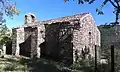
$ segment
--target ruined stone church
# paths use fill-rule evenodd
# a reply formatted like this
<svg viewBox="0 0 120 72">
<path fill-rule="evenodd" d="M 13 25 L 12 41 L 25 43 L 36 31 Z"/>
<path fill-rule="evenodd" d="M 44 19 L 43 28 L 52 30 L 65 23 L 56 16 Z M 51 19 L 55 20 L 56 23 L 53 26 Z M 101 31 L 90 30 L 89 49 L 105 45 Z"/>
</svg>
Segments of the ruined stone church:
<svg viewBox="0 0 120 72">
<path fill-rule="evenodd" d="M 36 21 L 36 19 L 35 15 L 31 14 L 29 14 L 25 15 L 25 23 L 23 26 L 12 29 L 13 36 L 12 37 L 12 54 L 15 55 L 21 55 L 29 57 L 35 57 L 35 56 L 39 58 L 42 57 L 49 57 L 53 59 L 62 61 L 66 60 L 66 62 L 71 63 L 75 60 L 76 54 L 78 58 L 80 56 L 90 55 L 91 57 L 95 57 L 95 47 L 96 45 L 97 52 L 99 55 L 100 45 L 100 31 L 99 31 L 91 14 L 89 13 L 83 13 L 81 14 L 77 14 L 72 16 L 68 16 L 54 19 L 43 21 Z"/>
</svg>

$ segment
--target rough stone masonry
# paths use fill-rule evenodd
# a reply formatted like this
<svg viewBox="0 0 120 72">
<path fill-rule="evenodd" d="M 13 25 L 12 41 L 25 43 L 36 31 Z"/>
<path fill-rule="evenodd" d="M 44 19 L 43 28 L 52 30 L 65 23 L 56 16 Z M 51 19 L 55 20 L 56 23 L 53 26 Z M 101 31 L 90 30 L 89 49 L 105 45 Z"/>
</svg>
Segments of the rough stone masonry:
<svg viewBox="0 0 120 72">
<path fill-rule="evenodd" d="M 95 57 L 95 44 L 97 47 L 97 54 L 99 58 L 100 43 L 100 32 L 98 29 L 92 16 L 90 13 L 84 13 L 82 14 L 77 14 L 72 16 L 68 16 L 60 18 L 48 20 L 47 21 L 33 22 L 26 24 L 20 27 L 14 28 L 12 31 L 13 35 L 12 46 L 12 54 L 15 55 L 22 55 L 30 57 L 35 57 L 36 55 L 39 59 L 39 57 L 44 57 L 53 59 L 58 60 L 63 62 L 72 63 L 72 62 L 77 60 L 77 57 L 84 57 L 84 58 L 88 56 Z"/>
</svg>

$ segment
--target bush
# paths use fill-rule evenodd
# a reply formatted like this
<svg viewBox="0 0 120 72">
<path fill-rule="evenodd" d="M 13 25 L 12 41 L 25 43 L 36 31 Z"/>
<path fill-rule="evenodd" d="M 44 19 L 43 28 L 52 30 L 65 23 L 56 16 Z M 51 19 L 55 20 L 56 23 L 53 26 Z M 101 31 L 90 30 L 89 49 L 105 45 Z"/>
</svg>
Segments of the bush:
<svg viewBox="0 0 120 72">
<path fill-rule="evenodd" d="M 27 71 L 28 70 L 27 65 L 24 65 L 24 67 L 20 69 L 23 71 Z"/>
<path fill-rule="evenodd" d="M 94 68 L 92 64 L 91 66 L 89 61 L 82 60 L 76 63 L 74 63 L 72 67 L 73 67 L 73 70 L 76 70 L 82 72 L 94 72 Z"/>
<path fill-rule="evenodd" d="M 7 65 L 4 69 L 6 71 L 14 71 L 16 69 L 17 65 L 14 63 L 12 64 Z"/>
<path fill-rule="evenodd" d="M 20 64 L 24 65 L 29 61 L 27 59 L 21 58 L 19 61 Z"/>
<path fill-rule="evenodd" d="M 1 66 L 0 68 L 0 72 L 4 72 Z"/>
</svg>

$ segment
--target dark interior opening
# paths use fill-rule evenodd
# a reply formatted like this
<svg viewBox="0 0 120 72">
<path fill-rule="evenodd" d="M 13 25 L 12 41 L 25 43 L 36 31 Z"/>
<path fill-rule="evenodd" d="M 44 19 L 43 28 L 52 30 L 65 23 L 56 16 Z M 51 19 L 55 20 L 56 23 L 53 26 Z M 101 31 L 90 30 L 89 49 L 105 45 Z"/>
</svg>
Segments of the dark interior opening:
<svg viewBox="0 0 120 72">
<path fill-rule="evenodd" d="M 33 15 L 31 15 L 32 19 L 35 18 Z"/>
<path fill-rule="evenodd" d="M 20 50 L 20 55 L 21 55 L 25 56 L 30 57 L 31 51 L 30 47 L 31 49 L 31 43 L 30 45 L 31 41 L 31 34 L 23 43 L 19 44 Z M 28 51 L 28 49 L 29 49 L 29 50 Z"/>
<path fill-rule="evenodd" d="M 91 32 L 89 32 L 89 35 L 91 35 Z"/>
<path fill-rule="evenodd" d="M 27 15 L 25 15 L 25 18 L 27 18 Z"/>
<path fill-rule="evenodd" d="M 11 41 L 7 43 L 6 44 L 6 54 L 12 54 L 12 41 Z"/>
<path fill-rule="evenodd" d="M 45 24 L 45 31 L 46 29 L 45 34 L 45 42 L 40 45 L 41 51 L 41 57 L 48 58 L 46 59 L 51 59 L 55 61 L 58 61 L 66 63 L 68 65 L 72 64 L 73 62 L 73 45 L 71 41 L 72 41 L 72 34 L 68 34 L 68 30 L 70 32 L 71 29 L 70 28 L 68 25 L 71 23 L 68 22 L 57 22 L 59 23 Z M 60 34 L 64 32 L 64 34 L 60 35 Z"/>
<path fill-rule="evenodd" d="M 25 37 L 24 36 L 25 41 L 23 43 L 19 44 L 20 50 L 20 55 L 27 56 L 28 57 L 32 57 L 32 58 L 36 56 L 37 54 L 37 38 L 38 32 L 37 34 L 38 30 L 37 32 L 37 27 L 34 28 L 30 27 L 26 27 L 25 29 L 24 27 Z"/>
<path fill-rule="evenodd" d="M 46 56 L 45 52 L 46 54 L 45 50 L 46 52 L 45 47 L 45 42 L 44 42 L 39 45 L 39 46 L 41 50 L 40 53 L 40 57 L 42 57 Z"/>
</svg>

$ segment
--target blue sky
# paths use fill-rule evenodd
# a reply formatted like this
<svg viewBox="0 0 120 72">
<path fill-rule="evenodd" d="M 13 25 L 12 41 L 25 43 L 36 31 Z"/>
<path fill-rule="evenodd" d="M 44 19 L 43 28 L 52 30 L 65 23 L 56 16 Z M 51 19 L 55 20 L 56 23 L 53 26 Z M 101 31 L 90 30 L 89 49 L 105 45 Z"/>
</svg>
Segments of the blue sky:
<svg viewBox="0 0 120 72">
<path fill-rule="evenodd" d="M 19 26 L 24 25 L 24 15 L 27 13 L 31 12 L 35 14 L 37 18 L 38 21 L 40 21 L 52 19 L 60 17 L 69 16 L 75 14 L 87 12 L 90 12 L 94 18 L 95 21 L 97 25 L 104 24 L 105 22 L 114 21 L 115 17 L 114 19 L 114 14 L 112 13 L 113 7 L 109 4 L 106 5 L 103 9 L 105 13 L 104 16 L 97 15 L 96 11 L 95 9 L 100 7 L 101 3 L 102 0 L 97 0 L 94 4 L 90 5 L 86 4 L 82 5 L 78 5 L 77 2 L 72 0 L 66 3 L 65 4 L 64 0 L 12 0 L 16 2 L 16 4 L 17 8 L 21 11 L 20 12 L 19 16 L 14 16 L 14 19 L 11 19 L 7 17 L 5 17 L 7 21 L 6 23 L 9 28 L 15 27 Z"/>
</svg>

